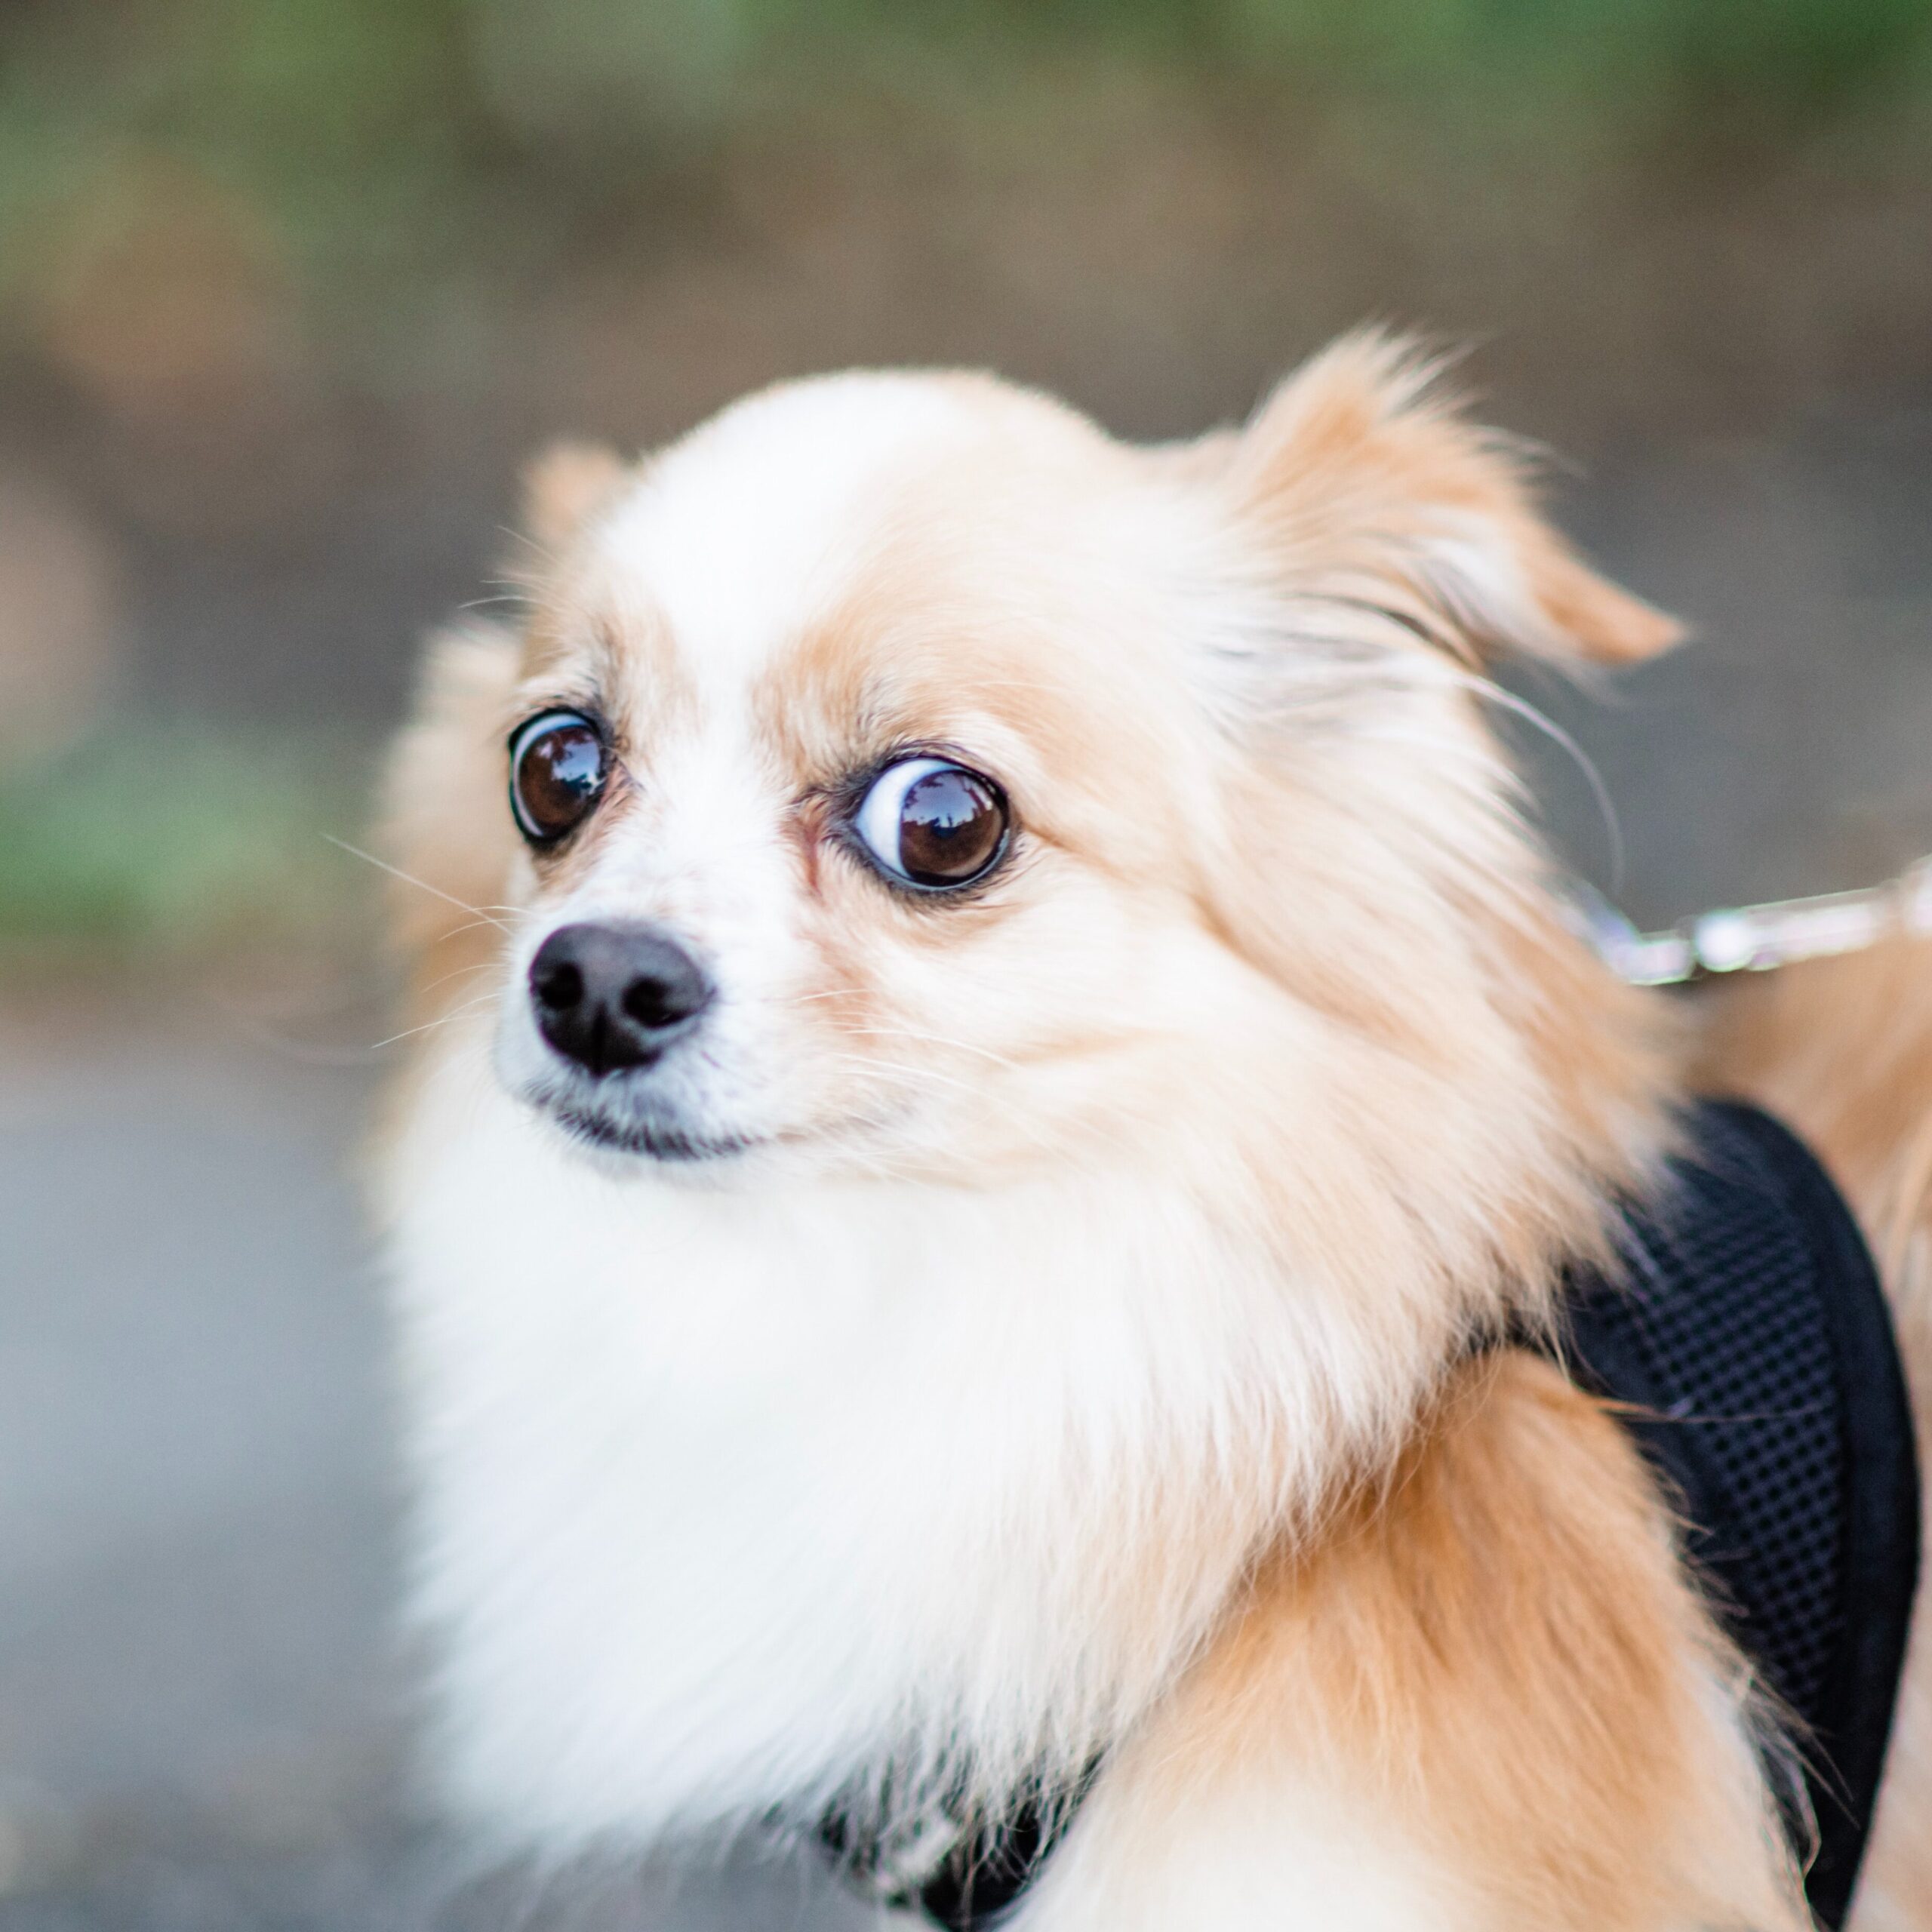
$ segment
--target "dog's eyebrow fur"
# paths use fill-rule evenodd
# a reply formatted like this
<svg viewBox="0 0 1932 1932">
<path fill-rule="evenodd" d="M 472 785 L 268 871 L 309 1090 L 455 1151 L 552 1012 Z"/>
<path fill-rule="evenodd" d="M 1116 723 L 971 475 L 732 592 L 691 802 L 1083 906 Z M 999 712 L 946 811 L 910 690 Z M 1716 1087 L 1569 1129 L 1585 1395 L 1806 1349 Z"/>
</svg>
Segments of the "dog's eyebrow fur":
<svg viewBox="0 0 1932 1932">
<path fill-rule="evenodd" d="M 549 688 L 573 693 L 560 701 L 595 706 L 617 743 L 641 755 L 654 734 L 691 724 L 697 715 L 699 695 L 666 620 L 651 603 L 646 589 L 604 566 L 564 580 L 534 607 L 525 634 L 524 683 L 526 689 Z"/>
</svg>

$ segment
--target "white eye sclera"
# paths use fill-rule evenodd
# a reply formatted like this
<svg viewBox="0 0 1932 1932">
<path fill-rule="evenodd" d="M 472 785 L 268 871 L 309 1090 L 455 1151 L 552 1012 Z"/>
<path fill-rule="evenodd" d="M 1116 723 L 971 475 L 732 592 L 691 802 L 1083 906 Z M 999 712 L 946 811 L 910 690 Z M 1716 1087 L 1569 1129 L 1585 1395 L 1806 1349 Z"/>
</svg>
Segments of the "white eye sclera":
<svg viewBox="0 0 1932 1932">
<path fill-rule="evenodd" d="M 989 871 L 1006 848 L 1011 817 L 1004 795 L 994 781 L 949 759 L 923 755 L 906 758 L 888 767 L 875 778 L 859 804 L 852 826 L 867 852 L 882 870 L 899 881 L 929 891 L 944 891 L 972 883 Z"/>
<path fill-rule="evenodd" d="M 525 835 L 537 846 L 553 844 L 587 817 L 605 786 L 608 761 L 601 734 L 589 718 L 572 711 L 554 710 L 533 718 L 515 733 L 510 750 L 510 797 L 513 812 Z"/>
</svg>

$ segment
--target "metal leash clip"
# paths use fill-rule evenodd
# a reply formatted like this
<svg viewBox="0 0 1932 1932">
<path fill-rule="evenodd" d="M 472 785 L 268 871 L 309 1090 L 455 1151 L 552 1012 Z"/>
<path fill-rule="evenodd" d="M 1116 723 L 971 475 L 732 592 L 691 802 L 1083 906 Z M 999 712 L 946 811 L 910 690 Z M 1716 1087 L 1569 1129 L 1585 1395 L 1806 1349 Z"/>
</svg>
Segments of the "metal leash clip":
<svg viewBox="0 0 1932 1932">
<path fill-rule="evenodd" d="M 1860 951 L 1888 936 L 1932 934 L 1932 857 L 1921 859 L 1896 878 L 1875 888 L 1704 912 L 1661 931 L 1644 933 L 1593 888 L 1580 884 L 1571 895 L 1577 927 L 1614 971 L 1631 984 L 1647 986 L 1678 985 L 1740 971 L 1764 971 L 1796 961 Z"/>
</svg>

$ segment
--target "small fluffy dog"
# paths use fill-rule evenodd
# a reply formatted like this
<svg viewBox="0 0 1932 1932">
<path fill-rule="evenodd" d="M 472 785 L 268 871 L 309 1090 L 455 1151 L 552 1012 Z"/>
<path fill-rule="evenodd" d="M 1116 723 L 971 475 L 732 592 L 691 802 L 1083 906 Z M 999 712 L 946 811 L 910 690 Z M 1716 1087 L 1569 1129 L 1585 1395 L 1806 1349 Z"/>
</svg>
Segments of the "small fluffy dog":
<svg viewBox="0 0 1932 1932">
<path fill-rule="evenodd" d="M 1626 664 L 1666 647 L 1672 623 L 1592 574 L 1539 517 L 1518 461 L 1441 399 L 1413 353 L 1362 336 L 1306 365 L 1239 432 L 1162 448 L 1125 447 L 1051 399 L 971 374 L 851 374 L 757 395 L 639 466 L 570 448 L 531 473 L 528 621 L 444 636 L 389 778 L 388 827 L 420 1028 L 381 1163 L 414 1481 L 416 1607 L 435 1645 L 435 1759 L 454 1801 L 506 1841 L 561 1852 L 759 1828 L 834 1835 L 903 1877 L 970 1825 L 1078 1793 L 1078 1810 L 1017 1910 L 1023 1932 L 1309 1927 L 1795 1928 L 1810 1921 L 1762 1748 L 1770 1713 L 1681 1555 L 1667 1500 L 1620 1423 L 1535 1351 L 1469 1345 L 1545 1319 L 1565 1263 L 1606 1253 L 1614 1202 L 1654 1183 L 1692 1084 L 1764 1096 L 1829 1160 L 1874 1243 L 1924 1414 L 1932 1141 L 1932 973 L 1910 947 L 1785 973 L 1695 1013 L 1623 985 L 1573 932 L 1484 712 L 1491 655 Z M 1924 1924 L 1932 1907 L 1932 1692 L 1924 1668 L 1905 1685 L 1858 1924 Z"/>
</svg>

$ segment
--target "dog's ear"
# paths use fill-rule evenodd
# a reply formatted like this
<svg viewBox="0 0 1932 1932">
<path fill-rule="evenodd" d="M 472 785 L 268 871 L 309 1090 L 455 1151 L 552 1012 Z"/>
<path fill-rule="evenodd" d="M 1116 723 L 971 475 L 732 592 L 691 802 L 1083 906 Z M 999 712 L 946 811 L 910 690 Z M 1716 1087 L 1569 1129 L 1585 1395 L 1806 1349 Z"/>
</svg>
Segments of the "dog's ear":
<svg viewBox="0 0 1932 1932">
<path fill-rule="evenodd" d="M 589 518 L 614 497 L 625 476 L 626 466 L 617 451 L 605 445 L 565 440 L 549 445 L 526 465 L 521 478 L 524 528 L 532 538 L 552 552 L 564 550 Z"/>
<path fill-rule="evenodd" d="M 1463 656 L 1509 650 L 1554 660 L 1629 664 L 1653 656 L 1681 635 L 1675 620 L 1614 586 L 1589 568 L 1543 518 L 1523 452 L 1469 422 L 1440 389 L 1438 364 L 1401 340 L 1367 331 L 1343 338 L 1284 381 L 1226 454 L 1223 480 L 1235 491 L 1243 522 L 1255 531 L 1294 589 L 1380 604 L 1401 622 Z"/>
<path fill-rule="evenodd" d="M 388 894 L 392 934 L 426 983 L 488 955 L 518 844 L 506 798 L 504 744 L 520 669 L 521 641 L 508 626 L 472 619 L 433 637 L 426 653 L 414 717 L 392 745 L 382 780 L 376 848 L 394 871 Z M 463 982 L 453 977 L 445 984 L 459 990 Z"/>
</svg>

